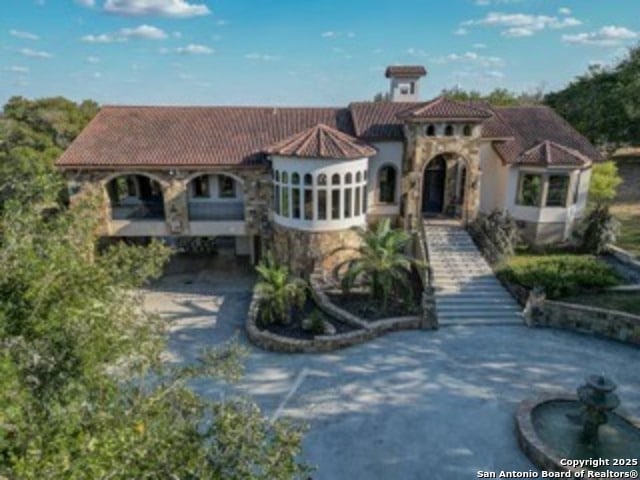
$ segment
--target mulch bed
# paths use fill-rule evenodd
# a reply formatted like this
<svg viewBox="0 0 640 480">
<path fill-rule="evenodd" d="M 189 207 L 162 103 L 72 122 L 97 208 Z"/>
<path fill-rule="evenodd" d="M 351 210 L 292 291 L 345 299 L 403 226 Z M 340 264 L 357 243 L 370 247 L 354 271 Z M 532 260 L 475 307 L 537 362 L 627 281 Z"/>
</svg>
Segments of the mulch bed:
<svg viewBox="0 0 640 480">
<path fill-rule="evenodd" d="M 328 292 L 327 294 L 331 301 L 348 312 L 369 321 L 373 321 L 386 318 L 403 316 L 418 315 L 420 311 L 420 298 L 415 298 L 411 305 L 404 304 L 397 298 L 389 299 L 387 309 L 383 311 L 377 303 L 373 302 L 369 294 L 365 292 L 353 292 L 346 294 L 335 292 Z"/>
</svg>

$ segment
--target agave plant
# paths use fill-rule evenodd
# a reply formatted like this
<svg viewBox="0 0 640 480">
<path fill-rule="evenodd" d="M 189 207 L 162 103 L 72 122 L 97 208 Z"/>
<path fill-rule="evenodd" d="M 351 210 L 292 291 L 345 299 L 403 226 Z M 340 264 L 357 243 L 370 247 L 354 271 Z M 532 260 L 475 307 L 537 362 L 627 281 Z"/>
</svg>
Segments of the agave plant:
<svg viewBox="0 0 640 480">
<path fill-rule="evenodd" d="M 411 291 L 410 276 L 412 264 L 422 269 L 427 266 L 406 254 L 406 248 L 411 237 L 406 231 L 391 229 L 389 220 L 385 219 L 372 229 L 359 227 L 355 229 L 361 241 L 353 257 L 337 265 L 334 270 L 336 277 L 342 274 L 341 285 L 344 292 L 348 293 L 358 281 L 363 280 L 368 286 L 372 300 L 381 304 L 382 310 L 386 310 L 391 296 L 397 294 L 405 298 L 409 297 Z"/>
<path fill-rule="evenodd" d="M 259 275 L 259 281 L 256 288 L 261 300 L 260 301 L 261 322 L 265 324 L 280 323 L 290 323 L 294 307 L 302 308 L 306 300 L 307 294 L 307 284 L 301 279 L 292 277 L 287 267 L 279 264 L 274 260 L 273 255 L 269 252 L 256 268 Z"/>
</svg>

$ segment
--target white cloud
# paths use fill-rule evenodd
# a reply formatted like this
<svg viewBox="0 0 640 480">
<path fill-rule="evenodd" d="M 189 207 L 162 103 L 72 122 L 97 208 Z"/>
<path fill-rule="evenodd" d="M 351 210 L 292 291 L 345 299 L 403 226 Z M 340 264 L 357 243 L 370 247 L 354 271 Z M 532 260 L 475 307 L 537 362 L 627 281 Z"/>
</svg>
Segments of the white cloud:
<svg viewBox="0 0 640 480">
<path fill-rule="evenodd" d="M 505 62 L 502 58 L 494 56 L 486 56 L 473 52 L 468 51 L 462 54 L 453 53 L 446 56 L 432 59 L 433 63 L 443 64 L 456 62 L 460 62 L 485 67 L 499 67 L 503 66 Z"/>
<path fill-rule="evenodd" d="M 190 3 L 185 0 L 107 0 L 104 5 L 104 9 L 106 12 L 125 15 L 156 15 L 170 17 L 190 17 L 206 15 L 212 13 L 205 4 L 200 4 Z"/>
<path fill-rule="evenodd" d="M 167 38 L 167 34 L 162 30 L 154 26 L 144 24 L 134 28 L 124 28 L 119 31 L 119 36 L 127 38 L 134 38 L 155 40 L 159 40 Z"/>
<path fill-rule="evenodd" d="M 53 56 L 49 53 L 44 51 L 38 51 L 27 48 L 19 49 L 19 53 L 23 55 L 28 57 L 35 58 L 47 59 L 52 57 Z"/>
<path fill-rule="evenodd" d="M 333 38 L 337 36 L 336 32 L 330 31 L 325 31 L 327 32 L 323 32 L 321 35 L 322 38 Z"/>
<path fill-rule="evenodd" d="M 29 70 L 27 67 L 19 66 L 11 66 L 3 68 L 5 71 L 18 74 L 25 74 L 29 72 Z"/>
<path fill-rule="evenodd" d="M 625 27 L 613 26 L 604 26 L 598 31 L 586 33 L 581 33 L 573 35 L 563 35 L 562 39 L 565 43 L 574 44 L 591 45 L 611 47 L 615 47 L 621 45 L 626 41 L 638 39 L 640 34 Z"/>
<path fill-rule="evenodd" d="M 559 18 L 555 16 L 539 15 L 534 15 L 519 13 L 510 13 L 490 12 L 484 18 L 473 20 L 469 20 L 462 23 L 462 27 L 477 26 L 481 26 L 503 28 L 502 35 L 506 37 L 525 37 L 548 28 L 555 29 L 561 29 L 579 26 L 583 23 L 579 19 L 572 17 Z"/>
<path fill-rule="evenodd" d="M 244 55 L 244 58 L 251 60 L 271 61 L 276 60 L 280 57 L 262 53 L 249 53 Z"/>
<path fill-rule="evenodd" d="M 413 48 L 415 47 L 411 47 L 406 50 L 406 54 L 416 57 L 427 57 L 428 55 L 424 50 Z"/>
<path fill-rule="evenodd" d="M 453 31 L 453 33 L 454 35 L 463 36 L 468 34 L 468 30 L 466 28 L 462 27 L 459 28 Z"/>
<path fill-rule="evenodd" d="M 195 44 L 189 44 L 188 46 L 176 48 L 176 53 L 195 55 L 203 55 L 215 53 L 212 48 L 203 45 Z"/>
<path fill-rule="evenodd" d="M 483 43 L 475 43 L 471 46 L 475 49 L 486 49 L 487 47 L 487 45 Z"/>
<path fill-rule="evenodd" d="M 86 63 L 92 64 L 96 64 L 100 62 L 100 60 L 98 57 L 94 56 L 89 56 L 85 59 Z"/>
<path fill-rule="evenodd" d="M 572 11 L 571 9 L 564 7 L 563 8 L 559 8 L 558 12 L 563 15 L 571 15 Z"/>
<path fill-rule="evenodd" d="M 80 40 L 90 43 L 103 43 L 124 42 L 130 39 L 159 40 L 165 39 L 169 36 L 164 31 L 154 26 L 144 24 L 134 28 L 124 28 L 114 33 L 110 33 L 95 35 L 86 35 Z"/>
<path fill-rule="evenodd" d="M 351 39 L 355 38 L 356 37 L 356 33 L 352 31 L 345 32 L 333 31 L 326 31 L 321 33 L 321 38 L 334 39 L 340 37 L 345 37 Z"/>
<path fill-rule="evenodd" d="M 87 7 L 91 7 L 95 6 L 95 0 L 75 0 L 79 5 Z"/>
<path fill-rule="evenodd" d="M 9 32 L 11 36 L 18 38 L 30 40 L 39 40 L 39 36 L 35 34 L 29 32 L 16 30 L 12 28 Z"/>
<path fill-rule="evenodd" d="M 229 21 L 224 19 L 219 19 L 221 20 L 217 20 L 215 23 L 216 26 L 227 26 L 229 23 Z"/>
</svg>

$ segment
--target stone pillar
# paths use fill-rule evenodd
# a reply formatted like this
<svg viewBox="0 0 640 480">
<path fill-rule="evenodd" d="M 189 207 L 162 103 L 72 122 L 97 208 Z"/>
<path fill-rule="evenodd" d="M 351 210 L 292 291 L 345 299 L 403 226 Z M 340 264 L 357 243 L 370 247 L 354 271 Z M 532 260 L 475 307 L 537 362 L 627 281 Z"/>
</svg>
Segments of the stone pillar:
<svg viewBox="0 0 640 480">
<path fill-rule="evenodd" d="M 532 327 L 540 324 L 545 315 L 544 310 L 546 295 L 543 288 L 535 288 L 530 291 L 525 307 L 524 312 L 525 321 L 526 325 Z"/>
<path fill-rule="evenodd" d="M 169 233 L 173 235 L 187 235 L 189 230 L 188 199 L 186 185 L 185 181 L 177 178 L 171 178 L 167 184 L 163 184 L 163 197 L 166 223 Z"/>
<path fill-rule="evenodd" d="M 437 315 L 435 296 L 435 290 L 431 287 L 425 287 L 422 296 L 422 314 L 421 325 L 424 330 L 431 330 L 438 329 L 439 327 Z"/>
</svg>

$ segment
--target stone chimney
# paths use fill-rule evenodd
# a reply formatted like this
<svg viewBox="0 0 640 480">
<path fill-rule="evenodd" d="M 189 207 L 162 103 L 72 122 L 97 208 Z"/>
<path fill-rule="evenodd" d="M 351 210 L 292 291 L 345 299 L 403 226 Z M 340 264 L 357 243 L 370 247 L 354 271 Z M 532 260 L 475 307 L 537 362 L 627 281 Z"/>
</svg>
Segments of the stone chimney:
<svg viewBox="0 0 640 480">
<path fill-rule="evenodd" d="M 419 89 L 420 78 L 427 75 L 427 70 L 422 66 L 388 66 L 385 72 L 385 76 L 390 79 L 390 100 L 394 102 L 416 102 L 420 100 Z"/>
</svg>

